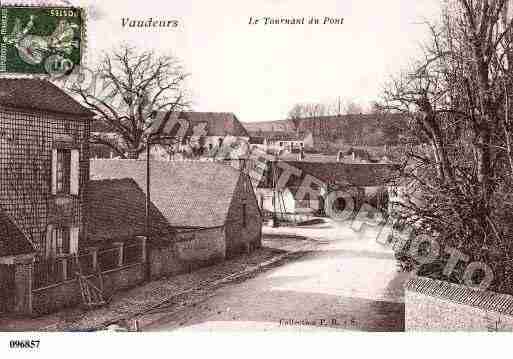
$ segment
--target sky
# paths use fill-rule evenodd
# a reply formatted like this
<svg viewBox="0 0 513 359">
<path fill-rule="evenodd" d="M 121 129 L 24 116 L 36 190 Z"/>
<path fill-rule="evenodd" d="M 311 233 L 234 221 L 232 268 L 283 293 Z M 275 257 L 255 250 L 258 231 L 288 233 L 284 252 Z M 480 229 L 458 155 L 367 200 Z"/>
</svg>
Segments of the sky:
<svg viewBox="0 0 513 359">
<path fill-rule="evenodd" d="M 258 1 L 238 0 L 65 0 L 71 3 L 93 9 L 88 24 L 88 64 L 92 65 L 102 51 L 107 51 L 122 42 L 128 42 L 143 49 L 152 49 L 163 54 L 172 54 L 180 58 L 191 76 L 187 84 L 191 94 L 192 108 L 197 111 L 234 112 L 242 122 L 283 120 L 294 104 L 305 102 L 334 102 L 340 97 L 342 101 L 353 100 L 364 105 L 377 99 L 385 81 L 404 66 L 418 53 L 420 44 L 426 38 L 427 28 L 422 22 L 437 18 L 441 0 L 262 0 Z M 344 18 L 343 25 L 249 25 L 250 17 L 321 17 Z M 145 20 L 149 19 L 178 19 L 178 28 L 127 28 L 122 26 L 122 18 Z"/>
</svg>

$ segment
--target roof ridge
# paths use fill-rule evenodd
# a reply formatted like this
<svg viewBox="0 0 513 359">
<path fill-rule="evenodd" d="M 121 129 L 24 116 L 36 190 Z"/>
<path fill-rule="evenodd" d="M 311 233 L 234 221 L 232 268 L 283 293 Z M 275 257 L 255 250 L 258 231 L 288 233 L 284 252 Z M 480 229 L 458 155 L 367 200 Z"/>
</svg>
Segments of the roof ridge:
<svg viewBox="0 0 513 359">
<path fill-rule="evenodd" d="M 0 78 L 0 105 L 17 109 L 33 110 L 60 114 L 73 115 L 83 117 L 93 117 L 95 114 L 76 100 L 66 91 L 47 79 L 33 78 Z"/>
</svg>

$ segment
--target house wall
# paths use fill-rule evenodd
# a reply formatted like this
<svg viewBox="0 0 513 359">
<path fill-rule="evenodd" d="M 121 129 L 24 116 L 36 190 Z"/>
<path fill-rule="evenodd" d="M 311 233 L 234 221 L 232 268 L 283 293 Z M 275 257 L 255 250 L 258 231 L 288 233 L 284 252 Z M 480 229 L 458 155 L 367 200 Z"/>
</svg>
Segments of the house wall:
<svg viewBox="0 0 513 359">
<path fill-rule="evenodd" d="M 72 227 L 80 227 L 82 233 L 85 229 L 82 221 L 83 207 L 83 190 L 76 196 L 57 197 L 51 194 L 52 150 L 55 146 L 70 145 L 80 151 L 79 162 L 80 171 L 79 178 L 79 186 L 82 190 L 87 182 L 89 175 L 89 139 L 90 125 L 88 119 L 74 119 L 69 116 L 39 112 L 28 112 L 15 109 L 0 108 L 0 201 L 3 207 L 10 215 L 23 232 L 29 236 L 39 253 L 45 253 L 45 246 L 46 228 L 49 223 L 62 224 Z"/>
<path fill-rule="evenodd" d="M 486 291 L 480 291 L 460 285 L 434 280 L 427 278 L 416 277 L 410 280 L 405 286 L 405 330 L 410 331 L 513 331 L 513 296 Z"/>
<path fill-rule="evenodd" d="M 240 253 L 246 252 L 253 248 L 258 248 L 261 244 L 262 217 L 252 185 L 249 176 L 245 174 L 241 174 L 235 190 L 234 196 L 228 212 L 227 221 L 225 226 L 226 240 L 226 257 L 232 257 Z M 244 203 L 246 206 L 246 219 L 244 226 L 243 209 Z"/>
<path fill-rule="evenodd" d="M 274 210 L 273 207 L 273 200 L 272 202 L 273 195 L 273 191 L 272 189 L 264 188 L 257 188 L 255 191 L 255 195 L 257 199 L 257 202 L 261 210 L 266 211 L 272 212 Z"/>
<path fill-rule="evenodd" d="M 285 150 L 300 149 L 302 144 L 304 148 L 305 145 L 303 140 L 269 140 L 267 143 L 266 149 L 278 150 L 282 149 Z"/>
<path fill-rule="evenodd" d="M 297 214 L 298 213 L 304 214 L 306 212 L 312 212 L 317 210 L 324 205 L 319 199 L 309 199 L 302 201 L 298 201 L 290 190 L 286 188 L 276 194 L 276 205 L 273 204 L 273 190 L 268 188 L 258 188 L 256 191 L 256 196 L 259 207 L 265 211 L 272 212 L 276 210 L 277 213 Z"/>
<path fill-rule="evenodd" d="M 249 149 L 249 137 L 239 137 L 228 135 L 224 136 L 206 136 L 202 138 L 204 151 L 204 157 L 210 157 L 214 155 L 219 156 L 223 153 L 229 152 L 231 156 L 235 158 L 246 153 L 248 147 Z M 191 151 L 191 145 L 196 144 L 198 140 L 197 138 L 192 138 L 194 139 L 186 140 L 185 144 L 183 143 L 178 146 L 178 151 L 183 151 L 187 152 Z M 238 149 L 233 148 L 230 144 L 238 144 Z M 219 142 L 222 138 L 222 145 L 219 149 Z"/>
<path fill-rule="evenodd" d="M 209 265 L 223 261 L 225 257 L 226 249 L 225 235 L 223 227 L 219 227 L 182 232 L 178 232 L 175 242 L 150 249 L 150 261 L 152 278 L 157 278 L 189 272 L 197 268 Z"/>
</svg>

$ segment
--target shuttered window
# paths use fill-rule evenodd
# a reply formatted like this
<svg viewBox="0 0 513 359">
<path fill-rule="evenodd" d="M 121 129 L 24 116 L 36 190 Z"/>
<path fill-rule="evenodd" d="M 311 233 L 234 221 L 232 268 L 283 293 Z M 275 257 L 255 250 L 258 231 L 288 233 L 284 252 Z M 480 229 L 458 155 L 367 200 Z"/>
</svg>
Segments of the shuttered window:
<svg viewBox="0 0 513 359">
<path fill-rule="evenodd" d="M 69 228 L 65 227 L 54 227 L 52 230 L 52 244 L 55 249 L 54 254 L 57 255 L 64 255 L 70 253 L 70 235 Z"/>
<path fill-rule="evenodd" d="M 76 149 L 64 149 L 58 148 L 53 150 L 52 155 L 52 194 L 56 195 L 59 194 L 66 194 L 79 195 L 79 177 L 80 173 L 79 158 L 79 151 Z"/>
<path fill-rule="evenodd" d="M 57 194 L 65 194 L 70 193 L 70 183 L 71 161 L 71 150 L 59 149 L 57 151 L 56 178 L 56 190 Z"/>
</svg>

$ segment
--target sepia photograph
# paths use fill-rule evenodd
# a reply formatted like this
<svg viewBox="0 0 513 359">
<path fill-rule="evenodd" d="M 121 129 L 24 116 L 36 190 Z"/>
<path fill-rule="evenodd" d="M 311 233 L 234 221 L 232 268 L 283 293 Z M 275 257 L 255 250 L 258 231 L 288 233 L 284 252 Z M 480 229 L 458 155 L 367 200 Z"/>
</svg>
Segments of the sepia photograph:
<svg viewBox="0 0 513 359">
<path fill-rule="evenodd" d="M 241 1 L 33 0 L 0 0 L 0 333 L 0 348 L 8 353 L 86 353 L 87 347 L 111 346 L 115 356 L 161 344 L 185 346 L 176 355 L 202 356 L 237 347 L 235 355 L 278 347 L 291 356 L 315 355 L 300 348 L 309 343 L 325 350 L 324 355 L 339 355 L 342 342 L 349 356 L 369 350 L 368 356 L 398 356 L 406 340 L 411 351 L 428 347 L 427 337 L 456 348 L 458 342 L 472 354 L 472 338 L 502 339 L 504 347 L 513 329 L 513 0 L 320 0 L 315 2 L 284 0 Z M 187 353 L 196 346 L 205 354 Z"/>
</svg>

